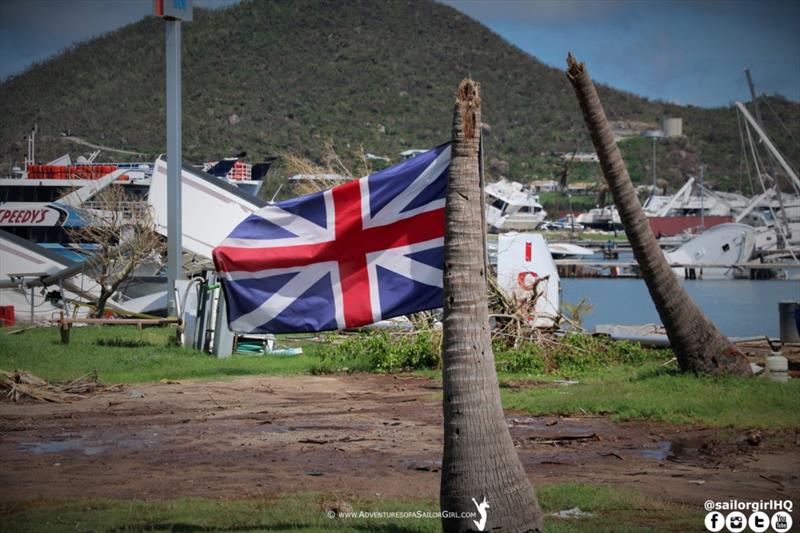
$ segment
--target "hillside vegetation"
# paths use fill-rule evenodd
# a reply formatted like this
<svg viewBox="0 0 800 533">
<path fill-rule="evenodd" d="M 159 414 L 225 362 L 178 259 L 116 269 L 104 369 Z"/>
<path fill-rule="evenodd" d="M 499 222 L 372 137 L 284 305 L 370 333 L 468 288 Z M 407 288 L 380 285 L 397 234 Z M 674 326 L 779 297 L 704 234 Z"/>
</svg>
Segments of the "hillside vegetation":
<svg viewBox="0 0 800 533">
<path fill-rule="evenodd" d="M 332 139 L 339 153 L 348 157 L 362 145 L 366 151 L 396 159 L 403 149 L 433 147 L 449 138 L 453 96 L 459 80 L 468 74 L 481 83 L 487 132 L 487 167 L 494 176 L 502 174 L 521 181 L 554 176 L 562 167 L 554 152 L 592 149 L 573 93 L 562 71 L 548 67 L 453 8 L 427 1 L 368 1 L 315 0 L 292 2 L 259 0 L 216 11 L 195 10 L 195 21 L 183 26 L 183 136 L 185 160 L 197 163 L 246 150 L 253 160 L 263 155 L 289 152 L 318 160 L 325 140 Z M 39 127 L 36 159 L 44 161 L 68 151 L 76 155 L 88 149 L 60 139 L 63 130 L 96 144 L 155 155 L 165 151 L 164 23 L 150 17 L 73 48 L 0 84 L 0 148 L 3 170 L 24 158 L 24 137 L 35 122 Z M 683 117 L 685 138 L 660 143 L 658 176 L 678 183 L 701 162 L 708 164 L 709 181 L 738 188 L 742 155 L 736 114 L 733 108 L 706 109 L 655 102 L 606 87 L 599 88 L 609 119 L 658 124 L 663 116 Z M 792 161 L 800 161 L 800 146 L 790 138 L 777 119 L 789 127 L 794 138 L 800 138 L 800 105 L 772 96 L 762 106 L 766 124 L 775 141 Z M 648 180 L 651 145 L 643 138 L 622 144 L 634 181 Z M 573 171 L 590 178 L 601 174 L 596 164 Z M 119 155 L 106 153 L 101 158 L 114 159 Z"/>
</svg>

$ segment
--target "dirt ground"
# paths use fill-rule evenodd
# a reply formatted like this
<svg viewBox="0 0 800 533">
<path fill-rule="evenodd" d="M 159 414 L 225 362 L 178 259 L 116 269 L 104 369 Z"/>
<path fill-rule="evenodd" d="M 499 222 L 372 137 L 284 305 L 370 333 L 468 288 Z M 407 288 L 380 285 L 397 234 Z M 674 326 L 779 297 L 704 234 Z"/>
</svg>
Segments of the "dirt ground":
<svg viewBox="0 0 800 533">
<path fill-rule="evenodd" d="M 415 376 L 337 375 L 333 376 L 250 377 L 221 382 L 166 383 L 129 387 L 69 404 L 0 404 L 0 501 L 8 503 L 42 499 L 67 499 L 87 497 L 155 499 L 197 496 L 228 499 L 262 497 L 297 491 L 316 491 L 371 497 L 437 498 L 442 439 L 439 383 Z M 800 494 L 800 443 L 795 432 L 755 432 L 679 427 L 645 423 L 615 423 L 604 417 L 531 417 L 507 412 L 509 426 L 525 468 L 536 485 L 573 481 L 630 487 L 672 501 L 701 506 L 706 499 L 775 499 Z"/>
</svg>

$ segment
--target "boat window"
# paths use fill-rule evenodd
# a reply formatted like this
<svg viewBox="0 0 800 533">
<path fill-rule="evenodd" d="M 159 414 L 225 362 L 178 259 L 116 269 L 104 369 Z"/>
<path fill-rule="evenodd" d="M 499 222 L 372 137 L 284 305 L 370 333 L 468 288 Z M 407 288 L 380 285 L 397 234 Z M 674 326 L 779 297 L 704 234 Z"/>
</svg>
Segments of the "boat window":
<svg viewBox="0 0 800 533">
<path fill-rule="evenodd" d="M 530 206 L 523 206 L 519 208 L 518 212 L 521 213 L 530 213 L 531 211 L 531 210 Z"/>
<path fill-rule="evenodd" d="M 542 211 L 542 208 L 537 206 L 535 206 L 534 209 L 534 213 L 538 213 Z"/>
<path fill-rule="evenodd" d="M 504 212 L 507 206 L 506 202 L 500 199 L 494 199 L 491 201 L 491 205 L 496 208 L 503 212 Z"/>
</svg>

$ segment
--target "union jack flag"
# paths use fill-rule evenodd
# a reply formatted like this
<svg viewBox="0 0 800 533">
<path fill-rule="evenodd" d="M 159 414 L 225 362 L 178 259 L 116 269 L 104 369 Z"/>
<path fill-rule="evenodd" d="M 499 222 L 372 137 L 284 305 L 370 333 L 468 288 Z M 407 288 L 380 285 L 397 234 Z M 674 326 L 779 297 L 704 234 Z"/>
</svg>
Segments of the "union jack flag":
<svg viewBox="0 0 800 533">
<path fill-rule="evenodd" d="M 279 333 L 329 330 L 356 327 L 389 318 L 442 306 L 444 214 L 446 188 L 451 148 L 445 144 L 392 167 L 328 190 L 267 206 L 245 218 L 212 253 L 225 292 L 230 329 L 244 333 Z"/>
</svg>

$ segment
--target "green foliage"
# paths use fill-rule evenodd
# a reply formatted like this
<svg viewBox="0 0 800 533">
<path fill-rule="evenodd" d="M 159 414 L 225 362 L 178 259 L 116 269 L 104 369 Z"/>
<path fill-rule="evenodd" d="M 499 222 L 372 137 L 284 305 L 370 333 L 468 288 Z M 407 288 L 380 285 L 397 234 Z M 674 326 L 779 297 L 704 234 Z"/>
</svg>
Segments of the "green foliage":
<svg viewBox="0 0 800 533">
<path fill-rule="evenodd" d="M 218 500 L 195 498 L 164 500 L 79 500 L 8 503 L 2 510 L 4 530 L 9 532 L 126 531 L 309 531 L 354 532 L 372 531 L 441 532 L 440 518 L 328 518 L 328 510 L 345 508 L 357 513 L 374 511 L 420 513 L 434 513 L 440 510 L 437 499 L 421 495 L 416 499 L 363 498 L 345 494 L 296 493 L 269 499 L 232 499 Z M 614 486 L 567 483 L 537 487 L 537 494 L 545 517 L 546 531 L 575 532 L 691 531 L 702 524 L 703 513 L 698 508 L 670 503 L 643 494 L 633 489 Z M 594 515 L 578 519 L 560 519 L 549 515 L 575 506 Z"/>
<path fill-rule="evenodd" d="M 800 408 L 800 382 L 793 380 L 785 384 L 775 383 L 762 378 L 702 378 L 691 375 L 680 374 L 674 366 L 668 368 L 659 363 L 646 363 L 638 367 L 623 366 L 583 375 L 579 384 L 564 386 L 545 386 L 522 390 L 503 389 L 502 394 L 504 408 L 522 411 L 534 415 L 551 415 L 610 414 L 616 420 L 647 420 L 680 424 L 700 424 L 713 427 L 774 428 L 798 428 L 797 413 Z"/>
<path fill-rule="evenodd" d="M 800 411 L 800 381 L 778 384 L 759 378 L 712 379 L 680 374 L 674 364 L 663 366 L 672 354 L 667 350 L 649 350 L 637 344 L 571 333 L 556 343 L 525 345 L 515 350 L 495 345 L 497 371 L 505 386 L 502 391 L 503 407 L 537 415 L 610 414 L 615 418 L 703 424 L 714 427 L 797 428 L 796 412 Z M 51 381 L 68 381 L 94 370 L 105 383 L 134 383 L 172 379 L 221 379 L 241 375 L 279 375 L 344 371 L 385 372 L 412 370 L 439 379 L 439 332 L 400 335 L 380 332 L 350 336 L 342 344 L 303 342 L 304 354 L 297 357 L 241 356 L 219 359 L 199 352 L 175 347 L 171 341 L 175 334 L 173 327 L 141 329 L 122 326 L 73 328 L 70 345 L 60 345 L 58 328 L 41 328 L 14 335 L 0 332 L 0 370 L 23 369 Z M 556 377 L 567 377 L 581 381 L 569 386 L 549 384 Z M 525 388 L 536 377 L 537 386 Z"/>
<path fill-rule="evenodd" d="M 320 360 L 313 370 L 316 373 L 327 373 L 341 371 L 360 371 L 384 373 L 432 368 L 437 368 L 440 363 L 439 336 L 430 331 L 404 334 L 392 334 L 380 331 L 351 336 L 332 348 L 319 353 Z"/>
<path fill-rule="evenodd" d="M 626 487 L 572 483 L 537 487 L 540 504 L 547 514 L 577 507 L 593 516 L 580 519 L 561 519 L 548 516 L 546 522 L 547 532 L 636 532 L 665 531 L 679 532 L 696 530 L 698 525 L 702 523 L 704 513 L 696 507 L 669 503 Z"/>
<path fill-rule="evenodd" d="M 534 376 L 586 374 L 599 369 L 622 365 L 639 365 L 648 361 L 666 361 L 672 356 L 670 350 L 652 350 L 635 343 L 616 341 L 571 332 L 558 341 L 546 341 L 540 344 L 528 343 L 512 348 L 496 342 L 493 346 L 497 371 L 503 375 Z M 440 335 L 434 331 L 401 334 L 379 331 L 354 335 L 346 338 L 343 342 L 319 348 L 317 352 L 319 359 L 312 371 L 316 373 L 329 373 L 341 371 L 356 371 L 386 373 L 390 372 L 435 369 L 440 366 Z"/>
<path fill-rule="evenodd" d="M 540 202 L 545 210 L 547 211 L 550 218 L 556 218 L 559 213 L 586 211 L 598 206 L 598 195 L 595 193 L 584 195 L 574 195 L 569 199 L 566 192 L 544 192 L 539 194 Z M 606 201 L 610 203 L 612 201 L 609 194 Z"/>
<path fill-rule="evenodd" d="M 468 74 L 481 83 L 484 103 L 483 120 L 492 127 L 486 139 L 486 155 L 508 163 L 508 177 L 520 181 L 558 176 L 562 166 L 554 152 L 592 149 L 573 93 L 562 70 L 546 66 L 455 9 L 433 1 L 355 2 L 247 0 L 228 9 L 213 11 L 195 9 L 194 21 L 183 28 L 183 135 L 185 160 L 197 163 L 245 150 L 253 157 L 289 152 L 319 160 L 326 140 L 333 139 L 340 154 L 347 156 L 362 144 L 367 151 L 394 159 L 404 149 L 431 147 L 449 139 L 453 96 L 459 80 Z M 165 151 L 165 70 L 163 21 L 150 17 L 72 48 L 0 84 L 0 150 L 3 165 L 23 159 L 25 147 L 22 140 L 35 122 L 39 126 L 37 156 L 46 161 L 69 151 L 89 150 L 60 138 L 65 129 L 89 142 L 156 155 Z M 634 121 L 656 127 L 663 116 L 683 117 L 686 139 L 663 141 L 658 146 L 658 174 L 677 184 L 700 161 L 709 165 L 707 180 L 738 185 L 740 150 L 736 112 L 730 107 L 711 109 L 675 106 L 601 86 L 597 87 L 610 121 Z M 795 138 L 800 137 L 800 105 L 778 97 L 763 97 L 765 126 L 789 160 L 800 161 L 800 149 L 778 123 L 778 116 Z M 635 183 L 649 176 L 650 142 L 635 138 L 620 145 Z M 576 179 L 600 178 L 598 165 L 573 164 L 569 174 Z M 117 158 L 117 154 L 105 153 L 100 158 Z"/>
<path fill-rule="evenodd" d="M 355 518 L 330 519 L 326 513 L 346 502 L 355 511 L 414 511 L 433 512 L 437 510 L 437 502 L 433 500 L 368 499 L 346 495 L 299 493 L 268 499 L 221 499 L 185 498 L 161 501 L 155 500 L 76 500 L 65 502 L 45 502 L 29 507 L 22 505 L 4 513 L 4 531 L 46 532 L 77 531 L 283 531 L 316 532 L 320 531 L 357 532 L 382 530 L 431 532 L 440 531 L 440 521 L 436 519 L 396 518 Z"/>
<path fill-rule="evenodd" d="M 72 327 L 69 345 L 61 344 L 58 328 L 37 328 L 13 336 L 0 330 L 0 370 L 23 369 L 49 381 L 67 381 L 96 370 L 100 379 L 107 384 L 157 381 L 161 379 L 181 379 L 194 378 L 217 379 L 238 375 L 261 374 L 284 374 L 307 373 L 317 359 L 313 354 L 317 345 L 304 346 L 305 354 L 294 357 L 269 357 L 234 356 L 226 359 L 219 359 L 204 353 L 175 346 L 175 329 L 171 327 L 149 328 L 142 330 L 128 326 L 107 326 L 103 327 Z"/>
<path fill-rule="evenodd" d="M 557 342 L 547 341 L 541 344 L 528 343 L 516 348 L 508 348 L 495 342 L 494 349 L 497 372 L 518 373 L 532 375 L 544 375 L 548 374 L 565 375 L 581 374 L 616 365 L 639 365 L 648 361 L 666 361 L 672 356 L 670 350 L 656 350 L 643 347 L 639 344 L 623 341 L 612 341 L 606 338 L 592 336 L 573 332 L 566 335 Z"/>
</svg>

